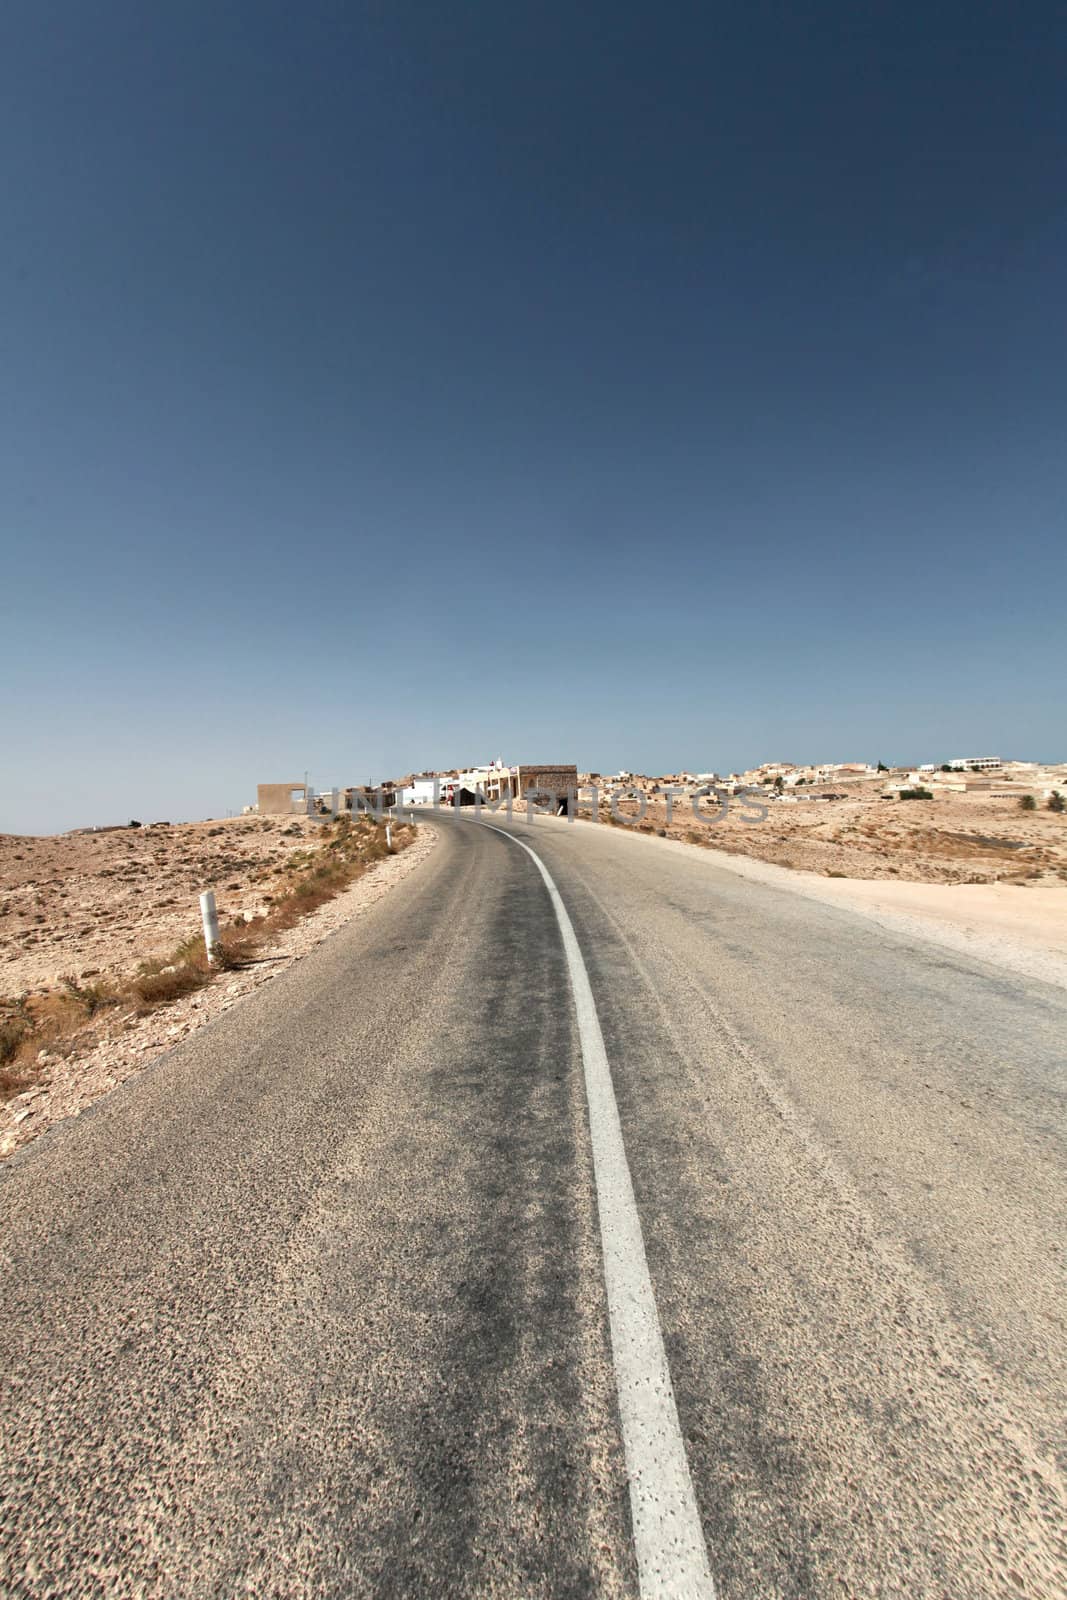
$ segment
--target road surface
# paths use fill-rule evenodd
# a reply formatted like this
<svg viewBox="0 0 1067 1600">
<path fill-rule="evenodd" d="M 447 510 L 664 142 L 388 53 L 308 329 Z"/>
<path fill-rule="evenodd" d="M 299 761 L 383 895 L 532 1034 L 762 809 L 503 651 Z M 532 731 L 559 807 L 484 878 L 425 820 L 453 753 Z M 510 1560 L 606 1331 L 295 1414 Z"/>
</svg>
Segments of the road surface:
<svg viewBox="0 0 1067 1600">
<path fill-rule="evenodd" d="M 853 914 L 738 878 L 696 852 L 599 826 L 514 822 L 558 886 L 595 1012 L 583 1025 L 558 914 L 537 862 L 511 840 L 473 822 L 445 820 L 429 860 L 368 913 L 80 1118 L 62 1125 L 0 1167 L 0 1592 L 5 1596 L 632 1596 L 712 1591 L 635 1537 L 625 1450 L 642 1451 L 605 1287 L 605 1251 L 621 1221 L 603 1182 L 629 1183 L 639 1230 L 622 1270 L 643 1263 L 669 1383 L 651 1386 L 654 1430 L 675 1420 L 685 1482 L 715 1592 L 726 1600 L 795 1596 L 1051 1596 L 1064 1594 L 1064 1069 L 1067 993 L 891 935 Z M 598 1024 L 617 1105 L 626 1170 L 594 1170 L 587 1091 L 591 1025 Z M 620 1316 L 638 1316 L 638 1288 L 625 1281 Z"/>
</svg>

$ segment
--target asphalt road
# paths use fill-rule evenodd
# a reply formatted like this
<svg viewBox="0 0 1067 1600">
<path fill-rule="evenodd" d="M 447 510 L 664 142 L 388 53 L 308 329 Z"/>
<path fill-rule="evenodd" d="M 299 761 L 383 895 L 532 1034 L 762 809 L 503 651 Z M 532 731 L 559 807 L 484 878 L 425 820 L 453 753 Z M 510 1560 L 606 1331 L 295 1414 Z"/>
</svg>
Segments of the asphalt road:
<svg viewBox="0 0 1067 1600">
<path fill-rule="evenodd" d="M 670 1592 L 637 1564 L 610 1322 L 579 1021 L 557 915 L 535 862 L 508 840 L 469 821 L 445 822 L 431 858 L 366 915 L 78 1119 L 62 1125 L 0 1167 L 0 1592 L 5 1596 L 579 1596 Z M 738 878 L 693 851 L 599 827 L 515 823 L 553 876 L 578 940 L 606 1048 L 680 1434 L 716 1591 L 726 1600 L 779 1596 L 1050 1597 L 1067 1593 L 1064 1481 L 1065 992 L 892 936 L 855 915 Z"/>
</svg>

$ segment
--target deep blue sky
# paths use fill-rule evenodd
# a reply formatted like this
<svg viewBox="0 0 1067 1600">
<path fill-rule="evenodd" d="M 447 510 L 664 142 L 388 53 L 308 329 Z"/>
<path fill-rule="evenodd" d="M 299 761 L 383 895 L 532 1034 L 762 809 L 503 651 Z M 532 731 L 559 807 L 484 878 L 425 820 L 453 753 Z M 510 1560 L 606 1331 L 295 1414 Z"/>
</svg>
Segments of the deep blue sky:
<svg viewBox="0 0 1067 1600">
<path fill-rule="evenodd" d="M 732 768 L 765 758 L 918 760 L 987 752 L 1065 757 L 1065 512 L 1067 481 L 1067 12 L 1057 4 L 587 4 L 226 3 L 22 0 L 0 24 L 0 465 L 5 713 L 1 828 L 27 832 L 123 818 L 220 814 L 254 797 L 255 782 L 311 776 L 322 786 L 457 761 L 567 759 L 595 769 Z"/>
</svg>

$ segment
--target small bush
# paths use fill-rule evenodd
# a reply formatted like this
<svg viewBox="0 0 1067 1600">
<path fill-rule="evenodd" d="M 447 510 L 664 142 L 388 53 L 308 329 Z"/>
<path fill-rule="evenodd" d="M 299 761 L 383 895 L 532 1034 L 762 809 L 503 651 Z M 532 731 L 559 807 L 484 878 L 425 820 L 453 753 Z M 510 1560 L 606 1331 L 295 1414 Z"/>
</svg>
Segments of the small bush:
<svg viewBox="0 0 1067 1600">
<path fill-rule="evenodd" d="M 176 948 L 166 965 L 182 966 L 186 965 L 201 966 L 206 962 L 206 952 L 203 934 L 198 931 L 181 942 Z M 158 966 L 152 970 L 160 970 Z"/>
<path fill-rule="evenodd" d="M 30 1023 L 21 1017 L 13 1017 L 0 1021 L 0 1063 L 7 1063 L 13 1059 L 22 1041 L 30 1030 Z"/>
<path fill-rule="evenodd" d="M 130 991 L 144 1004 L 151 1006 L 164 1004 L 183 997 L 202 987 L 208 980 L 207 971 L 195 966 L 183 965 L 172 968 L 174 970 L 142 974 L 133 980 Z"/>
<path fill-rule="evenodd" d="M 901 790 L 899 796 L 900 800 L 932 800 L 934 797 L 932 791 L 924 787 L 915 787 Z"/>
<path fill-rule="evenodd" d="M 1018 803 L 1021 810 L 1026 811 L 1034 811 L 1038 808 L 1035 796 L 1031 794 L 1026 794 L 1021 796 Z"/>
<path fill-rule="evenodd" d="M 63 986 L 69 996 L 84 1008 L 87 1015 L 91 1017 L 104 1007 L 117 1004 L 120 997 L 111 986 L 101 982 L 80 985 L 74 976 L 67 976 L 62 979 Z"/>
<path fill-rule="evenodd" d="M 1053 791 L 1050 795 L 1047 804 L 1047 809 L 1055 813 L 1063 813 L 1067 808 L 1067 800 L 1060 791 Z"/>
<path fill-rule="evenodd" d="M 211 964 L 213 971 L 233 971 L 243 966 L 248 958 L 253 942 L 237 934 L 231 938 L 221 941 L 214 946 L 212 953 L 213 959 Z"/>
</svg>

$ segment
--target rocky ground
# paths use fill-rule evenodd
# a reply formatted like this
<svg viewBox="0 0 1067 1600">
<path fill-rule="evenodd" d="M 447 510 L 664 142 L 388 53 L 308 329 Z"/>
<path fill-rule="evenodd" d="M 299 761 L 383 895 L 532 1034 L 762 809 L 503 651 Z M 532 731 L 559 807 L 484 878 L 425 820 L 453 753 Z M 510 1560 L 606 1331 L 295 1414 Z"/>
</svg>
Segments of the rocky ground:
<svg viewBox="0 0 1067 1600">
<path fill-rule="evenodd" d="M 62 1117 L 76 1114 L 184 1037 L 283 970 L 346 921 L 365 910 L 420 863 L 435 841 L 433 830 L 399 830 L 400 852 L 378 861 L 340 894 L 255 949 L 253 958 L 193 992 L 147 1010 L 134 1003 L 110 1004 L 90 1016 L 70 997 L 64 978 L 73 978 L 86 994 L 95 983 L 113 984 L 173 948 L 199 926 L 198 891 L 215 887 L 224 939 L 228 927 L 270 909 L 274 884 L 292 854 L 303 855 L 323 837 L 323 824 L 303 817 L 279 819 L 244 818 L 171 828 L 49 838 L 0 838 L 0 864 L 7 915 L 3 920 L 0 1006 L 8 1010 L 26 996 L 71 1009 L 71 1030 L 27 1062 L 20 1057 L 0 1075 L 0 1157 L 6 1156 Z"/>
<path fill-rule="evenodd" d="M 991 799 L 987 794 L 945 795 L 930 801 L 882 800 L 870 785 L 837 790 L 847 798 L 824 801 L 805 799 L 769 802 L 764 821 L 746 822 L 753 802 L 731 801 L 726 818 L 711 825 L 695 819 L 689 800 L 676 800 L 669 829 L 663 800 L 649 797 L 643 827 L 653 831 L 666 829 L 668 836 L 804 871 L 849 878 L 890 879 L 920 883 L 996 883 L 1061 884 L 1067 892 L 1067 815 L 1042 810 L 1022 811 L 1014 799 Z M 634 816 L 639 809 L 636 801 L 619 801 L 617 811 Z M 719 807 L 702 801 L 699 814 L 710 821 Z"/>
<path fill-rule="evenodd" d="M 41 837 L 0 836 L 0 994 L 7 995 L 57 984 L 70 974 L 82 980 L 99 972 L 131 973 L 146 956 L 170 950 L 199 925 L 198 896 L 205 889 L 215 890 L 222 920 L 261 912 L 269 903 L 272 878 L 282 876 L 288 858 L 315 843 L 321 832 L 321 820 L 302 816 L 278 818 L 243 817 L 225 820 Z"/>
</svg>

